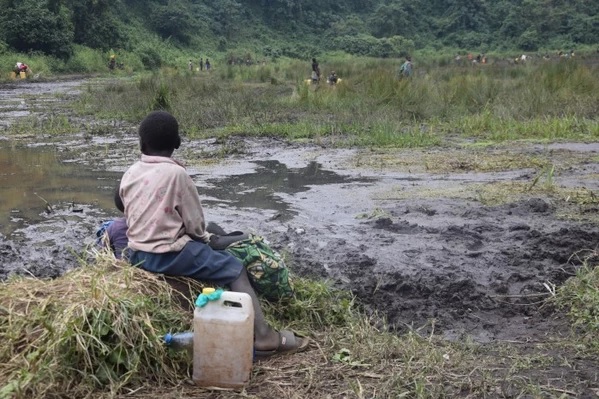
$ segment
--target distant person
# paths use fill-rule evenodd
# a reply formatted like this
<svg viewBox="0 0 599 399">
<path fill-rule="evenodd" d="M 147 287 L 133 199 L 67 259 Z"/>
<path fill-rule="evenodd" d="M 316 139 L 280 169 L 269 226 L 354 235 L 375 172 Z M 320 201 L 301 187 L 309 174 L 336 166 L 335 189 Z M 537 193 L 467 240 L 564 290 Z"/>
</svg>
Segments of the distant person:
<svg viewBox="0 0 599 399">
<path fill-rule="evenodd" d="M 109 62 L 109 68 L 110 70 L 114 70 L 116 66 L 116 57 L 113 53 L 110 57 Z"/>
<path fill-rule="evenodd" d="M 193 63 L 191 59 L 190 58 L 188 65 L 188 67 L 189 71 L 193 71 Z"/>
<path fill-rule="evenodd" d="M 18 74 L 18 73 L 23 72 L 29 73 L 30 71 L 30 70 L 27 64 L 21 62 L 17 62 L 15 65 L 14 72 Z"/>
<path fill-rule="evenodd" d="M 204 67 L 204 63 L 203 58 L 200 58 L 199 63 L 200 72 L 201 71 L 203 71 Z"/>
<path fill-rule="evenodd" d="M 320 81 L 319 80 L 317 73 L 314 71 L 312 71 L 311 74 L 311 78 L 310 80 L 312 84 L 316 84 Z"/>
<path fill-rule="evenodd" d="M 208 58 L 207 57 L 205 64 L 206 69 L 208 72 L 211 68 L 211 64 Z"/>
<path fill-rule="evenodd" d="M 402 78 L 408 78 L 412 76 L 413 70 L 413 66 L 412 61 L 410 56 L 407 56 L 404 63 L 400 66 L 399 73 L 399 77 Z"/>
<path fill-rule="evenodd" d="M 332 71 L 330 75 L 327 80 L 329 84 L 333 84 L 333 85 L 337 83 L 338 81 L 338 76 L 337 76 L 335 71 Z"/>
<path fill-rule="evenodd" d="M 312 75 L 314 81 L 314 77 L 315 75 L 318 82 L 320 79 L 321 74 L 318 62 L 317 61 L 314 57 L 312 60 L 312 70 L 313 74 Z"/>
</svg>

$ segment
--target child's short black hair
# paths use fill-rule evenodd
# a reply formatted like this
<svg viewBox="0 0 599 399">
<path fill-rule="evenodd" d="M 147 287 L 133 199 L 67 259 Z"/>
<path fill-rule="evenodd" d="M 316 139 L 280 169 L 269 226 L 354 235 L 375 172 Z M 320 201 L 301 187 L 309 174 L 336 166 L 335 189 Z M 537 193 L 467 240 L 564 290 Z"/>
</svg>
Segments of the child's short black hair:
<svg viewBox="0 0 599 399">
<path fill-rule="evenodd" d="M 155 151 L 164 151 L 173 150 L 179 148 L 181 141 L 179 134 L 179 128 L 177 120 L 169 113 L 165 111 L 153 111 L 144 118 L 139 127 L 138 132 L 141 140 L 142 152 Z"/>
<path fill-rule="evenodd" d="M 114 193 L 114 203 L 117 209 L 123 213 L 124 213 L 124 205 L 119 192 L 119 187 L 117 187 Z"/>
</svg>

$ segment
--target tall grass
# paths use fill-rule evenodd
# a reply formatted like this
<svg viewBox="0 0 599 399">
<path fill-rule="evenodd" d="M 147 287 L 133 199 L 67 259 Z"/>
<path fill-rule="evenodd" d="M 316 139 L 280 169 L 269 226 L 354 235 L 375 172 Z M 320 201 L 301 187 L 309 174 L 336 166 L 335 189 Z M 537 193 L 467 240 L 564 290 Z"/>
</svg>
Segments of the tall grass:
<svg viewBox="0 0 599 399">
<path fill-rule="evenodd" d="M 350 59 L 321 64 L 321 70 L 337 70 L 343 81 L 334 87 L 322 82 L 318 85 L 309 84 L 310 64 L 292 60 L 253 66 L 225 66 L 209 73 L 191 73 L 168 69 L 152 76 L 112 84 L 105 88 L 89 90 L 89 95 L 82 99 L 81 106 L 97 114 L 116 115 L 138 122 L 149 109 L 167 106 L 181 122 L 188 134 L 195 136 L 230 134 L 268 135 L 290 138 L 305 137 L 323 139 L 339 145 L 391 146 L 403 147 L 438 145 L 447 134 L 489 141 L 528 140 L 595 139 L 599 133 L 596 111 L 599 107 L 599 68 L 575 61 L 549 62 L 532 65 L 428 66 L 418 69 L 411 79 L 396 79 L 398 63 L 390 60 Z"/>
</svg>

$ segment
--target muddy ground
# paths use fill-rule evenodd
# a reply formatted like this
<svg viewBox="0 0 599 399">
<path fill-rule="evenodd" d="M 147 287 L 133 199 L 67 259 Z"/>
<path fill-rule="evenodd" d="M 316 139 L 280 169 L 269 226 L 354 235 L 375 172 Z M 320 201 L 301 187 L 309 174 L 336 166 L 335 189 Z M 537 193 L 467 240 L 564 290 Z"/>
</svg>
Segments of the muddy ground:
<svg viewBox="0 0 599 399">
<path fill-rule="evenodd" d="M 351 290 L 367 310 L 384 313 L 392 327 L 402 331 L 410 327 L 425 333 L 433 331 L 450 339 L 470 337 L 479 342 L 502 340 L 531 341 L 566 331 L 567 323 L 555 310 L 539 303 L 550 295 L 550 290 L 572 275 L 585 257 L 593 255 L 599 241 L 599 226 L 591 221 L 598 208 L 591 204 L 583 206 L 561 200 L 554 189 L 582 187 L 597 192 L 599 145 L 579 143 L 544 145 L 521 143 L 516 145 L 476 149 L 477 157 L 543 157 L 559 168 L 552 180 L 552 190 L 534 190 L 495 205 L 485 199 L 486 188 L 499 184 L 509 188 L 532 184 L 539 171 L 532 166 L 483 171 L 468 166 L 474 151 L 460 145 L 428 150 L 376 151 L 332 148 L 267 139 L 245 139 L 234 142 L 240 153 L 214 158 L 223 144 L 215 140 L 185 141 L 176 156 L 186 162 L 204 200 L 206 217 L 228 229 L 255 231 L 267 237 L 275 248 L 288 256 L 290 268 L 296 275 L 330 279 L 335 285 Z M 87 203 L 54 202 L 50 214 L 40 201 L 34 221 L 20 216 L 18 206 L 10 210 L 16 214 L 0 239 L 0 279 L 14 273 L 53 278 L 78 265 L 78 256 L 93 240 L 98 223 L 118 214 L 111 207 L 111 190 L 118 182 L 118 177 L 138 156 L 135 126 L 119 121 L 99 121 L 75 116 L 63 105 L 76 98 L 80 85 L 88 84 L 80 79 L 45 83 L 0 86 L 0 125 L 9 126 L 24 117 L 38 116 L 45 118 L 58 112 L 67 115 L 73 125 L 82 127 L 70 136 L 0 132 L 0 147 L 44 147 L 56 152 L 59 161 L 106 174 L 98 184 L 98 200 Z M 425 163 L 442 158 L 461 160 L 451 168 L 435 170 Z"/>
</svg>

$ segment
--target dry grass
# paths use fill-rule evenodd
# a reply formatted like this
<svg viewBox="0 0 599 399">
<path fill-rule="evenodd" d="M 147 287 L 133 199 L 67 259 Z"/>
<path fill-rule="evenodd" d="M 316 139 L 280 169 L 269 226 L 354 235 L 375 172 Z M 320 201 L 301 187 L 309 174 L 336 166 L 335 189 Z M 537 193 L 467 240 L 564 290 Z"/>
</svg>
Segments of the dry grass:
<svg viewBox="0 0 599 399">
<path fill-rule="evenodd" d="M 150 381 L 159 384 L 172 384 L 179 380 L 186 367 L 181 356 L 171 356 L 161 342 L 164 333 L 189 328 L 190 314 L 177 302 L 169 284 L 159 277 L 117 261 L 112 256 L 100 255 L 97 262 L 66 273 L 63 277 L 51 280 L 18 277 L 3 283 L 0 292 L 0 340 L 3 344 L 0 350 L 0 397 L 38 398 L 59 396 L 68 391 L 72 397 L 83 397 L 98 389 L 117 393 L 123 386 Z"/>
<path fill-rule="evenodd" d="M 348 162 L 348 167 L 387 170 L 410 173 L 455 173 L 478 172 L 495 172 L 526 169 L 540 169 L 552 164 L 562 168 L 584 164 L 595 161 L 592 154 L 580 153 L 562 150 L 561 151 L 551 150 L 535 151 L 529 148 L 531 143 L 512 144 L 491 148 L 485 147 L 443 148 L 419 150 L 385 149 L 365 149 L 358 151 L 354 157 Z M 521 151 L 524 147 L 528 151 Z"/>
<path fill-rule="evenodd" d="M 106 254 L 99 254 L 95 261 L 54 280 L 18 278 L 2 283 L 0 296 L 0 398 L 210 398 L 414 398 L 551 397 L 562 392 L 587 393 L 579 375 L 573 372 L 560 379 L 553 377 L 563 374 L 565 368 L 575 370 L 597 354 L 566 341 L 535 344 L 501 343 L 481 345 L 466 341 L 449 343 L 433 335 L 423 337 L 416 329 L 400 336 L 390 332 L 383 318 L 362 313 L 348 293 L 333 289 L 326 283 L 296 278 L 297 298 L 285 304 L 264 304 L 268 315 L 278 327 L 289 327 L 310 337 L 312 342 L 305 352 L 255 363 L 250 384 L 243 391 L 209 390 L 194 386 L 190 381 L 190 359 L 187 353 L 167 350 L 161 342 L 164 332 L 187 330 L 192 318 L 186 303 L 179 303 L 171 286 L 160 277 L 116 261 Z M 187 291 L 198 292 L 201 287 L 186 285 Z"/>
<path fill-rule="evenodd" d="M 452 343 L 433 337 L 422 337 L 415 331 L 398 336 L 373 327 L 378 320 L 364 318 L 344 327 L 328 329 L 314 334 L 312 345 L 306 352 L 255 363 L 250 383 L 243 391 L 213 390 L 197 387 L 187 380 L 174 387 L 147 387 L 136 392 L 117 396 L 122 399 L 129 398 L 142 399 L 159 397 L 169 399 L 283 398 L 287 399 L 324 398 L 485 398 L 521 397 L 540 398 L 559 397 L 564 391 L 573 393 L 562 397 L 571 398 L 584 391 L 584 381 L 580 381 L 574 370 L 597 355 L 563 341 L 537 344 L 513 343 L 500 343 L 481 345 L 467 342 Z M 567 378 L 557 378 L 567 369 L 571 371 Z M 564 358 L 572 363 L 564 365 Z"/>
</svg>

